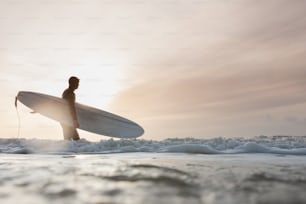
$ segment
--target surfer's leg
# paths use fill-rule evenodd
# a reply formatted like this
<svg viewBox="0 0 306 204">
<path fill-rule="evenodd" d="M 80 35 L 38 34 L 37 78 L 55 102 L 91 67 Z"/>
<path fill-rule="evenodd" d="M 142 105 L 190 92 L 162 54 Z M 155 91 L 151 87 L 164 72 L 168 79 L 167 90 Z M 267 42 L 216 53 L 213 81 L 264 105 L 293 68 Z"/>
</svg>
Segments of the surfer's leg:
<svg viewBox="0 0 306 204">
<path fill-rule="evenodd" d="M 72 138 L 73 134 L 73 128 L 72 128 L 69 126 L 61 124 L 63 131 L 64 140 L 71 140 L 73 137 Z"/>
<path fill-rule="evenodd" d="M 78 133 L 76 129 L 70 126 L 69 126 L 62 124 L 61 124 L 63 131 L 63 135 L 65 140 L 79 140 L 80 138 Z"/>
<path fill-rule="evenodd" d="M 79 140 L 80 138 L 78 133 L 76 129 L 73 129 L 72 134 L 73 132 L 72 137 L 72 139 L 75 140 Z"/>
</svg>

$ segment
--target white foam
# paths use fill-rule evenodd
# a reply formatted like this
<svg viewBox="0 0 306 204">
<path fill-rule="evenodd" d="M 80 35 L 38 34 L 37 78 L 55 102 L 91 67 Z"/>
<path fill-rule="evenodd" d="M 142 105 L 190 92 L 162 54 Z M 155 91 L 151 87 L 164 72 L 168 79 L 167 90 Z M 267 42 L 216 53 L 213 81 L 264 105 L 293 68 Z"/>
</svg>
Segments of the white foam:
<svg viewBox="0 0 306 204">
<path fill-rule="evenodd" d="M 0 139 L 0 152 L 4 153 L 27 154 L 35 153 L 62 154 L 68 154 L 75 153 L 79 154 L 84 153 L 94 153 L 98 154 L 113 153 L 136 152 L 152 152 L 163 153 L 167 152 L 186 153 L 209 154 L 230 154 L 253 153 L 289 154 L 292 155 L 306 155 L 306 137 L 304 136 L 299 137 L 287 136 L 275 136 L 271 137 L 261 136 L 249 139 L 245 138 L 227 138 L 199 139 L 192 138 L 178 139 L 168 139 L 161 141 L 157 141 L 136 139 L 130 140 L 117 140 L 111 139 L 98 142 L 90 142 L 84 139 L 77 141 L 58 141 L 34 139 Z"/>
</svg>

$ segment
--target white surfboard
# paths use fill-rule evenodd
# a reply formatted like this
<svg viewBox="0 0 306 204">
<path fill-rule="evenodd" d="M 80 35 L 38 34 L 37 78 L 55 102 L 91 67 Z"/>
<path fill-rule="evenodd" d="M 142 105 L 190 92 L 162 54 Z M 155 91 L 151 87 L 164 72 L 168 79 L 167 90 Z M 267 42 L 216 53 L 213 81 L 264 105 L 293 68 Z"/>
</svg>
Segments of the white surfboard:
<svg viewBox="0 0 306 204">
<path fill-rule="evenodd" d="M 111 113 L 92 107 L 76 103 L 76 110 L 80 126 L 79 128 L 83 130 L 106 136 L 122 138 L 135 138 L 140 136 L 144 133 L 144 129 L 136 123 L 132 121 Z M 69 112 L 69 108 L 68 104 L 65 100 L 61 98 L 39 93 L 23 91 L 20 91 L 17 96 L 17 99 L 22 103 L 34 111 L 54 120 L 68 125 L 72 125 L 71 115 Z"/>
</svg>

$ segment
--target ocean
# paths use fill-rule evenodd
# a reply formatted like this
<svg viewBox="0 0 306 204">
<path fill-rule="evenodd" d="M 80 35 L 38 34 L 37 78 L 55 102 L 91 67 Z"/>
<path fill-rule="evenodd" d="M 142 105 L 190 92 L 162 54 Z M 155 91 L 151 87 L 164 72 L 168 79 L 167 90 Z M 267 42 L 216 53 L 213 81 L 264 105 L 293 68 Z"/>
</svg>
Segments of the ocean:
<svg viewBox="0 0 306 204">
<path fill-rule="evenodd" d="M 91 142 L 84 139 L 77 141 L 62 141 L 31 139 L 0 139 L 0 203 L 27 203 L 31 204 L 54 203 L 86 203 L 91 204 L 152 203 L 224 204 L 246 203 L 251 204 L 287 203 L 293 204 L 306 203 L 306 137 L 280 136 L 260 136 L 251 138 L 227 138 L 197 139 L 193 138 L 177 139 L 168 139 L 160 141 L 138 139 L 132 140 L 117 140 L 113 139 Z"/>
</svg>

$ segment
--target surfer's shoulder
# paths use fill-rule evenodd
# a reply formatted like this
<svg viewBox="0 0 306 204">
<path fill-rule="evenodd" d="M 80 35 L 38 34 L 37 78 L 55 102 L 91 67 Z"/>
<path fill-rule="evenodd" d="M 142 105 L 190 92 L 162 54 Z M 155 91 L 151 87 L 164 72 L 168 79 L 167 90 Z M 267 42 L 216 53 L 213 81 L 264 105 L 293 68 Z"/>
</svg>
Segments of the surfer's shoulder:
<svg viewBox="0 0 306 204">
<path fill-rule="evenodd" d="M 62 98 L 66 99 L 70 100 L 68 99 L 73 99 L 74 101 L 75 97 L 75 93 L 68 88 L 68 89 L 65 90 L 62 95 Z"/>
</svg>

